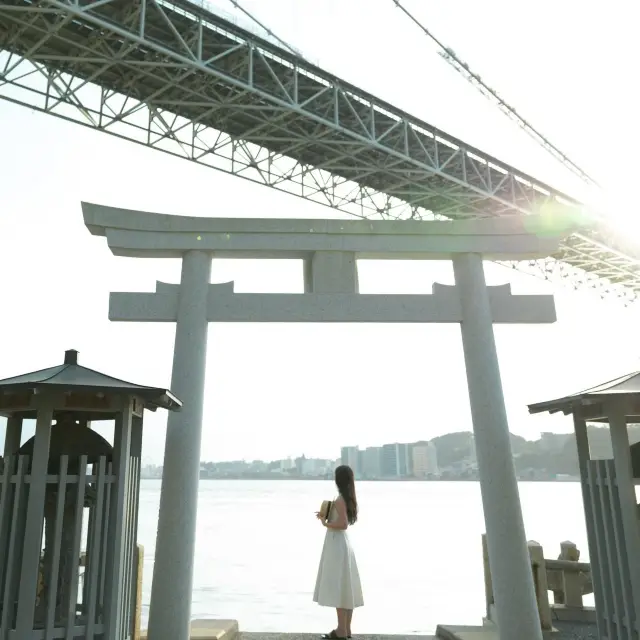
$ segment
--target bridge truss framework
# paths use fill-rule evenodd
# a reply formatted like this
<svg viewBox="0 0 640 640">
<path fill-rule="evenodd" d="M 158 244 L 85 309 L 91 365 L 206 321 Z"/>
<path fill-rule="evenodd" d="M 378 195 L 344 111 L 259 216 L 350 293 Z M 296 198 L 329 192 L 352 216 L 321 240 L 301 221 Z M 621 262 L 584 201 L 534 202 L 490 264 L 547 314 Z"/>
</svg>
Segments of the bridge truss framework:
<svg viewBox="0 0 640 640">
<path fill-rule="evenodd" d="M 10 0 L 0 3 L 0 98 L 202 164 L 364 218 L 458 219 L 540 213 L 548 215 L 550 223 L 569 214 L 584 215 L 581 203 L 350 84 L 187 0 Z M 595 219 L 588 229 L 567 239 L 556 256 L 546 260 L 503 264 L 538 276 L 634 301 L 640 292 L 640 252 L 614 235 L 603 219 Z"/>
</svg>

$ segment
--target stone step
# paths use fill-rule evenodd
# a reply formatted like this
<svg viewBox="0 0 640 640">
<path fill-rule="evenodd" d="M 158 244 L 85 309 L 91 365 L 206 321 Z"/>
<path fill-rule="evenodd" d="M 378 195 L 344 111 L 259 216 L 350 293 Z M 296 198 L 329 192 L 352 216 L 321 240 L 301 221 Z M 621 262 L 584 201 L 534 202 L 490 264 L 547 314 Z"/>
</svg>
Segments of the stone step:
<svg viewBox="0 0 640 640">
<path fill-rule="evenodd" d="M 436 632 L 436 638 L 439 640 L 499 640 L 499 635 L 497 629 L 492 626 L 471 626 L 449 625 L 438 625 Z"/>
<path fill-rule="evenodd" d="M 238 640 L 240 636 L 238 624 L 237 620 L 226 620 L 201 619 L 192 621 L 190 636 L 191 640 Z M 140 640 L 147 640 L 147 630 L 143 630 L 140 635 Z"/>
</svg>

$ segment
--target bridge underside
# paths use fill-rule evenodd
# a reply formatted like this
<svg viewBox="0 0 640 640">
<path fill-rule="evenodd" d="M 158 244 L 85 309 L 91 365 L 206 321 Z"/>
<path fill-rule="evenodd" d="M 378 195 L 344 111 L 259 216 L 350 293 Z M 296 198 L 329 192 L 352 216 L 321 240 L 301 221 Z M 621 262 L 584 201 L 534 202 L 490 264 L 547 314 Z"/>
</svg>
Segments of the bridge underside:
<svg viewBox="0 0 640 640">
<path fill-rule="evenodd" d="M 580 204 L 551 188 L 279 48 L 188 1 L 134 0 L 7 0 L 0 5 L 0 98 L 33 108 L 315 201 L 355 216 L 384 218 L 457 219 L 539 213 L 547 214 L 552 226 L 555 215 L 573 211 L 580 216 Z M 552 259 L 516 265 L 546 278 L 560 277 L 632 300 L 640 290 L 638 250 L 626 247 L 599 222 L 587 231 L 571 236 Z"/>
</svg>

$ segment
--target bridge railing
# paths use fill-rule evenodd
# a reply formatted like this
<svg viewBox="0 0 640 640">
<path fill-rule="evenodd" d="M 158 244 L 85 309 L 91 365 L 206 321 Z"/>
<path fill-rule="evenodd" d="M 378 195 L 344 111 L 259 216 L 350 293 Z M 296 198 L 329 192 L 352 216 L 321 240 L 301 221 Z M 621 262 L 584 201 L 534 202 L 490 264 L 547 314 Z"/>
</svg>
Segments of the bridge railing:
<svg viewBox="0 0 640 640">
<path fill-rule="evenodd" d="M 561 543 L 561 553 L 557 559 L 545 559 L 542 546 L 534 541 L 529 541 L 528 547 L 542 631 L 552 631 L 553 619 L 574 620 L 584 620 L 589 618 L 593 610 L 584 605 L 583 596 L 593 593 L 593 585 L 591 575 L 591 567 L 589 563 L 579 562 L 580 553 L 575 544 L 569 541 Z M 495 606 L 486 539 L 483 533 L 482 541 L 486 604 L 486 620 L 496 621 Z M 553 605 L 549 600 L 549 591 L 553 592 Z"/>
<path fill-rule="evenodd" d="M 232 13 L 222 8 L 219 3 L 208 0 L 186 0 L 191 4 L 195 5 L 210 12 L 239 27 L 244 30 L 270 42 L 280 48 L 286 47 L 286 50 L 313 64 L 319 65 L 320 61 L 316 59 L 311 59 L 304 55 L 302 51 L 292 46 L 287 42 L 278 38 L 268 27 L 254 18 L 252 13 L 248 12 L 243 15 L 239 14 L 240 9 L 236 8 L 236 12 Z M 164 0 L 170 5 L 172 0 Z"/>
</svg>

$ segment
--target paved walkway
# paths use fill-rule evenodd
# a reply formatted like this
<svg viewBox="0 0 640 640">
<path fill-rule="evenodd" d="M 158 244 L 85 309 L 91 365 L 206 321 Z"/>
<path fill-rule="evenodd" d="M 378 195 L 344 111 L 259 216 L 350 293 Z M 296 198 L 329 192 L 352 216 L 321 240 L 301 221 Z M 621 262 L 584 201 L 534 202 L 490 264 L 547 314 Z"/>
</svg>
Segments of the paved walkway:
<svg viewBox="0 0 640 640">
<path fill-rule="evenodd" d="M 572 623 L 555 621 L 554 625 L 559 633 L 553 635 L 553 640 L 599 640 L 596 624 L 590 623 Z M 241 632 L 237 640 L 320 640 L 322 633 L 279 633 Z M 353 640 L 438 640 L 436 636 L 414 635 L 386 635 L 358 634 Z"/>
</svg>

